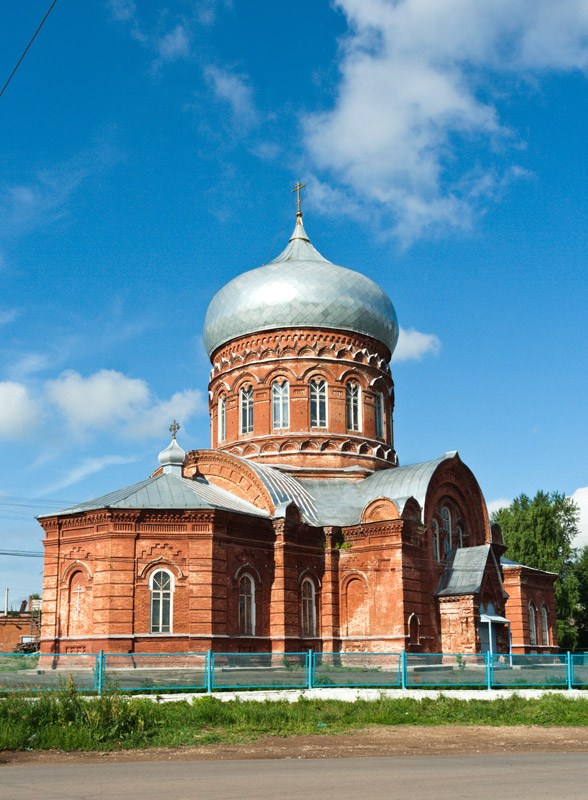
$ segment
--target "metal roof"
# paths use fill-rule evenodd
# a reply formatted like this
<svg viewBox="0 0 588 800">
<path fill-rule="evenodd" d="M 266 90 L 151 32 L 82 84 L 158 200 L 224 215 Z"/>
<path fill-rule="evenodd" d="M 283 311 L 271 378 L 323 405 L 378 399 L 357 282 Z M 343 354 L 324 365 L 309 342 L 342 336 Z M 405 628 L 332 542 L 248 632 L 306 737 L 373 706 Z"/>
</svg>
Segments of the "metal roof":
<svg viewBox="0 0 588 800">
<path fill-rule="evenodd" d="M 68 514 L 74 514 L 106 508 L 121 509 L 223 509 L 268 518 L 268 513 L 222 489 L 207 483 L 201 479 L 189 480 L 173 473 L 164 473 L 80 504 L 56 512 L 40 515 L 39 518 Z"/>
<path fill-rule="evenodd" d="M 285 250 L 267 265 L 240 274 L 219 290 L 210 303 L 205 318 L 203 333 L 204 343 L 209 356 L 220 346 L 234 338 L 258 331 L 295 327 L 326 328 L 350 331 L 368 335 L 383 343 L 393 352 L 398 338 L 398 324 L 395 310 L 389 297 L 375 282 L 358 272 L 335 265 L 327 260 L 312 246 L 300 222 Z"/>
<path fill-rule="evenodd" d="M 282 472 L 278 468 L 257 463 L 241 457 L 233 456 L 255 472 L 268 492 L 274 505 L 281 510 L 290 502 L 295 502 L 307 524 L 317 526 L 349 526 L 359 523 L 363 509 L 372 499 L 384 497 L 394 501 L 401 514 L 407 500 L 413 496 L 420 505 L 423 513 L 428 485 L 435 471 L 442 462 L 456 456 L 454 451 L 431 461 L 378 471 L 361 480 L 348 480 L 341 478 L 316 480 L 310 479 L 301 480 Z M 41 515 L 46 518 L 58 514 L 72 514 L 104 508 L 140 509 L 145 508 L 178 509 L 219 508 L 268 518 L 267 512 L 202 479 L 186 479 L 175 473 L 168 472 L 147 479 L 133 485 L 57 512 Z"/>
<path fill-rule="evenodd" d="M 378 471 L 359 481 L 340 479 L 300 480 L 281 472 L 277 468 L 259 464 L 244 458 L 239 458 L 257 473 L 276 505 L 292 500 L 299 507 L 305 520 L 312 525 L 324 525 L 347 526 L 359 523 L 363 509 L 370 501 L 378 497 L 385 497 L 394 501 L 401 513 L 408 498 L 414 497 L 424 511 L 426 494 L 431 478 L 441 462 L 456 457 L 456 450 L 431 461 Z"/>
<path fill-rule="evenodd" d="M 490 549 L 490 545 L 481 545 L 482 546 L 460 548 L 450 551 L 447 555 L 446 565 L 435 592 L 436 596 L 450 596 L 468 594 L 477 594 L 481 588 Z"/>
</svg>

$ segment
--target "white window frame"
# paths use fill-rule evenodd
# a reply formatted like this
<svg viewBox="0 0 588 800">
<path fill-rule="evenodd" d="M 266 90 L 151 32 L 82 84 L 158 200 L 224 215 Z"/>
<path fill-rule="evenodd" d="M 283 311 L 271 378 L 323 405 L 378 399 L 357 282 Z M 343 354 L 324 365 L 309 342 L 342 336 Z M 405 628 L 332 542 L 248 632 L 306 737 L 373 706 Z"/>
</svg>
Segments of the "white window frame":
<svg viewBox="0 0 588 800">
<path fill-rule="evenodd" d="M 254 396 L 252 383 L 241 387 L 239 393 L 239 428 L 241 436 L 253 432 L 253 398 Z"/>
<path fill-rule="evenodd" d="M 173 633 L 173 601 L 175 586 L 174 576 L 172 572 L 167 569 L 159 568 L 153 571 L 149 578 L 150 602 L 150 623 L 149 628 L 151 634 L 162 635 L 168 635 Z M 168 576 L 170 580 L 170 586 L 169 590 L 157 589 L 154 586 L 155 577 L 160 574 L 164 574 Z M 163 603 L 165 599 L 169 600 L 169 630 L 165 631 L 161 630 L 163 614 Z M 153 613 L 155 594 L 159 595 L 159 611 L 157 623 L 154 622 Z M 164 595 L 170 595 L 166 599 Z"/>
<path fill-rule="evenodd" d="M 316 588 L 313 581 L 309 578 L 305 578 L 301 584 L 301 634 L 302 638 L 313 638 L 317 636 L 316 601 Z M 311 606 L 310 620 L 304 619 L 308 616 L 307 611 L 308 601 L 310 601 Z M 304 593 L 306 585 L 310 587 L 310 597 L 305 597 Z M 305 622 L 310 621 L 310 630 L 305 627 Z"/>
<path fill-rule="evenodd" d="M 310 382 L 309 386 L 310 394 L 310 428 L 328 428 L 328 390 L 327 381 L 323 378 L 313 378 Z M 316 404 L 316 413 L 313 419 L 313 403 Z M 324 412 L 324 422 L 321 417 L 321 406 L 323 406 Z"/>
<path fill-rule="evenodd" d="M 289 412 L 289 381 L 285 378 L 280 381 L 279 379 L 272 382 L 271 402 L 272 408 L 272 429 L 286 429 L 290 427 Z"/>
<path fill-rule="evenodd" d="M 349 380 L 346 385 L 346 425 L 348 431 L 357 432 L 361 432 L 362 422 L 361 406 L 362 398 L 361 387 L 358 381 L 354 380 Z"/>
<path fill-rule="evenodd" d="M 239 585 L 238 583 L 239 593 L 238 620 L 239 636 L 255 636 L 256 618 L 255 585 L 255 581 L 249 573 L 244 573 L 239 578 Z M 246 625 L 242 626 L 241 622 L 242 618 L 241 612 L 242 604 L 242 598 L 244 598 L 244 602 L 250 601 L 250 626 Z M 246 594 L 242 593 L 241 588 L 243 581 L 248 581 L 250 589 L 250 594 Z M 242 627 L 246 628 L 250 627 L 250 632 L 243 631 Z"/>
<path fill-rule="evenodd" d="M 218 442 L 226 441 L 226 394 L 222 393 L 220 396 L 218 402 Z"/>
<path fill-rule="evenodd" d="M 385 406 L 384 393 L 377 390 L 375 400 L 375 434 L 376 438 L 385 439 Z"/>
</svg>

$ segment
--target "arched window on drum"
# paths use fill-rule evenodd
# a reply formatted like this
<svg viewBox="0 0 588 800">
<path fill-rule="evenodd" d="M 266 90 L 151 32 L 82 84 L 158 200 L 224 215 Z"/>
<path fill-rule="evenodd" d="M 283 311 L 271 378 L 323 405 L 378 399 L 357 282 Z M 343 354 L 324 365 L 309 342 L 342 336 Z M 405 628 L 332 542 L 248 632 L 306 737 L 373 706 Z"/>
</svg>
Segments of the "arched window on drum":
<svg viewBox="0 0 588 800">
<path fill-rule="evenodd" d="M 272 383 L 272 425 L 273 429 L 283 429 L 289 427 L 289 382 L 285 379 L 279 381 L 277 380 Z"/>
<path fill-rule="evenodd" d="M 347 431 L 357 432 L 361 430 L 361 389 L 358 381 L 349 381 L 346 385 L 346 415 Z"/>
<path fill-rule="evenodd" d="M 313 428 L 323 428 L 327 427 L 327 382 L 323 379 L 314 379 L 310 381 L 310 426 Z"/>
<path fill-rule="evenodd" d="M 240 433 L 245 434 L 253 432 L 253 385 L 247 385 L 249 386 L 242 387 L 239 394 L 240 408 Z"/>
<path fill-rule="evenodd" d="M 218 401 L 218 437 L 219 443 L 226 440 L 226 394 L 221 394 Z"/>
</svg>

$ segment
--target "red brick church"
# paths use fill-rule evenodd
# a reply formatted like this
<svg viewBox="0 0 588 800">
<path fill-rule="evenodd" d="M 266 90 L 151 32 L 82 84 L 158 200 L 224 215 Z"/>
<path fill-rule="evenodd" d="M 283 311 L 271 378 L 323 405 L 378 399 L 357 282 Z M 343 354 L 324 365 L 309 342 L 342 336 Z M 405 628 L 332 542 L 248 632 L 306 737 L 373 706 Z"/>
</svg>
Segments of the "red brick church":
<svg viewBox="0 0 588 800">
<path fill-rule="evenodd" d="M 212 449 L 184 452 L 177 443 L 175 423 L 172 442 L 159 456 L 160 468 L 136 484 L 39 519 L 45 531 L 42 652 L 158 652 L 162 651 L 271 652 L 303 651 L 463 653 L 490 652 L 555 652 L 554 575 L 506 561 L 500 528 L 490 524 L 484 498 L 474 475 L 454 451 L 424 463 L 401 465 L 395 450 L 393 431 L 394 387 L 389 363 L 398 339 L 397 315 L 387 294 L 365 275 L 329 262 L 309 242 L 299 209 L 294 231 L 285 250 L 270 263 L 237 276 L 214 296 L 205 318 L 204 339 L 212 365 L 209 387 Z"/>
</svg>

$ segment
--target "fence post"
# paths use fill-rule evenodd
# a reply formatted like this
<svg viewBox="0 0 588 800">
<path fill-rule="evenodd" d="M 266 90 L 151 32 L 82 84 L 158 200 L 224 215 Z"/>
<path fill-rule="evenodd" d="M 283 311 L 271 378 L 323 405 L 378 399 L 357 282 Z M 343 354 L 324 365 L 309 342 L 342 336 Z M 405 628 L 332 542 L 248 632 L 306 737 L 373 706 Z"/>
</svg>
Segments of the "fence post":
<svg viewBox="0 0 588 800">
<path fill-rule="evenodd" d="M 96 679 L 97 685 L 96 687 L 99 695 L 102 693 L 103 679 L 103 667 L 104 651 L 100 649 L 97 659 L 97 674 Z"/>
<path fill-rule="evenodd" d="M 487 687 L 488 691 L 492 689 L 492 674 L 491 670 L 492 668 L 491 655 L 487 650 L 485 654 L 486 662 L 486 669 Z"/>
<path fill-rule="evenodd" d="M 307 678 L 307 687 L 309 690 L 313 688 L 313 661 L 314 655 L 312 649 L 309 649 L 307 656 L 308 671 Z"/>
<path fill-rule="evenodd" d="M 573 688 L 573 658 L 569 650 L 567 653 L 567 687 L 569 691 Z"/>
<path fill-rule="evenodd" d="M 206 665 L 206 689 L 207 693 L 211 693 L 212 691 L 213 676 L 214 662 L 214 657 L 210 648 L 207 652 Z"/>
<path fill-rule="evenodd" d="M 407 668 L 406 661 L 406 653 L 404 649 L 401 652 L 400 660 L 401 672 L 401 688 L 406 690 L 406 672 Z"/>
</svg>

